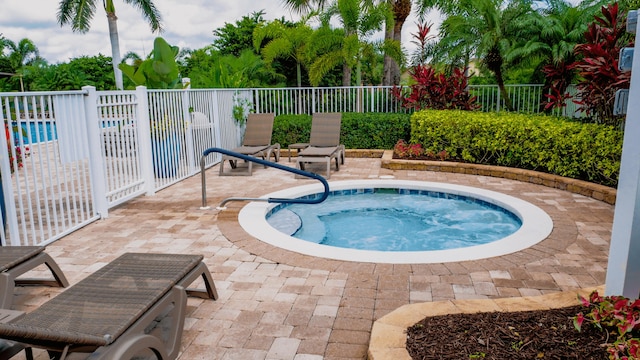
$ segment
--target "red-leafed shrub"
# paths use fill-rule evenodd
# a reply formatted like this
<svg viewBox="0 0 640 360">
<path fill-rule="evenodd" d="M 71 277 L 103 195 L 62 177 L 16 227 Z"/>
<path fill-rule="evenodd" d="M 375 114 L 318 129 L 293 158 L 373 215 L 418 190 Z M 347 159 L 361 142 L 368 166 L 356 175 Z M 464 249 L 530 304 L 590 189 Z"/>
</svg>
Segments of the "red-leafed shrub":
<svg viewBox="0 0 640 360">
<path fill-rule="evenodd" d="M 450 159 L 450 155 L 446 150 L 442 150 L 437 152 L 430 150 L 425 150 L 420 143 L 407 144 L 405 140 L 401 139 L 395 144 L 394 149 L 394 158 L 400 159 L 423 160 L 435 160 L 444 161 Z"/>
<path fill-rule="evenodd" d="M 408 144 L 402 139 L 395 144 L 394 149 L 394 153 L 396 157 L 401 158 L 417 158 L 424 154 L 424 150 L 420 144 Z"/>
<path fill-rule="evenodd" d="M 622 117 L 613 115 L 615 94 L 618 89 L 629 89 L 630 73 L 621 72 L 618 68 L 618 60 L 620 49 L 626 46 L 634 46 L 627 41 L 625 14 L 620 13 L 617 2 L 601 8 L 601 16 L 596 16 L 594 22 L 590 24 L 585 34 L 586 42 L 575 47 L 575 53 L 583 58 L 570 66 L 576 69 L 583 80 L 577 85 L 578 91 L 575 102 L 580 105 L 580 109 L 597 122 L 615 125 L 619 123 Z"/>
<path fill-rule="evenodd" d="M 428 109 L 444 110 L 447 109 L 470 110 L 475 110 L 480 107 L 476 101 L 476 97 L 469 94 L 467 86 L 468 84 L 468 79 L 463 69 L 455 68 L 450 76 L 437 72 L 433 67 L 422 65 L 416 65 L 409 72 L 415 83 L 407 88 L 401 87 L 395 87 L 392 91 L 393 95 L 399 100 L 404 108 L 415 110 Z"/>
<path fill-rule="evenodd" d="M 542 71 L 549 80 L 550 85 L 549 90 L 550 94 L 544 94 L 547 100 L 543 102 L 544 110 L 549 110 L 555 108 L 566 107 L 566 100 L 573 98 L 566 90 L 570 84 L 573 76 L 573 65 L 560 62 L 561 63 L 547 65 L 542 68 Z"/>
<path fill-rule="evenodd" d="M 607 331 L 610 335 L 610 340 L 605 344 L 609 359 L 614 360 L 620 359 L 629 360 L 640 358 L 640 299 L 632 300 L 622 296 L 600 296 L 597 291 L 593 291 L 588 298 L 583 297 L 579 297 L 582 303 L 588 310 L 585 314 L 581 313 L 574 317 L 574 325 L 577 330 L 581 331 L 585 323 L 594 326 L 603 331 Z"/>
</svg>

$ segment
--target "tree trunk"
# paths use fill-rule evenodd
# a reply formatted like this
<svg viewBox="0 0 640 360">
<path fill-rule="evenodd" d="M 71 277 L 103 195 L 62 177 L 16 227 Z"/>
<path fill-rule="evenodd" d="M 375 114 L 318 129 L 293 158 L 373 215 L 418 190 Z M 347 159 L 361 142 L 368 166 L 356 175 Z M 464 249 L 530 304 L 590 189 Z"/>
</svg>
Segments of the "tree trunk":
<svg viewBox="0 0 640 360">
<path fill-rule="evenodd" d="M 505 106 L 506 107 L 508 111 L 514 111 L 513 106 L 508 96 L 508 94 L 505 87 L 503 78 L 501 68 L 499 68 L 495 70 L 495 72 L 496 80 L 498 84 Z"/>
<path fill-rule="evenodd" d="M 483 60 L 488 69 L 493 72 L 499 87 L 505 106 L 509 111 L 513 111 L 513 107 L 509 98 L 505 87 L 503 78 L 502 71 L 503 58 L 497 45 L 494 45 L 487 53 Z"/>
<path fill-rule="evenodd" d="M 351 69 L 345 61 L 343 65 L 343 76 L 342 85 L 346 87 L 347 86 L 351 86 Z"/>
<path fill-rule="evenodd" d="M 116 88 L 122 91 L 123 87 L 123 76 L 121 70 L 117 67 L 121 61 L 118 33 L 117 24 L 117 17 L 114 12 L 107 12 L 110 40 L 111 41 L 112 59 Z"/>
<path fill-rule="evenodd" d="M 384 57 L 383 71 L 383 75 L 382 86 L 392 86 L 392 78 L 391 73 L 393 65 L 397 65 L 393 59 L 389 56 L 385 54 Z M 385 40 L 392 40 L 394 37 L 394 28 L 393 24 L 388 23 L 384 26 L 386 26 L 385 36 Z"/>
<path fill-rule="evenodd" d="M 402 36 L 401 32 L 404 24 L 411 11 L 412 5 L 412 0 L 389 0 L 394 16 L 394 24 L 386 24 L 385 40 L 397 40 L 401 45 Z M 395 60 L 385 54 L 384 58 L 383 85 L 389 86 L 399 84 L 400 80 L 400 67 Z"/>
<path fill-rule="evenodd" d="M 402 38 L 401 34 L 403 26 L 408 15 L 408 13 L 401 19 L 396 18 L 394 25 L 394 40 L 401 44 Z M 401 73 L 400 67 L 398 63 L 394 60 L 392 60 L 391 74 L 391 78 L 392 84 L 390 85 L 397 85 L 400 83 Z"/>
</svg>

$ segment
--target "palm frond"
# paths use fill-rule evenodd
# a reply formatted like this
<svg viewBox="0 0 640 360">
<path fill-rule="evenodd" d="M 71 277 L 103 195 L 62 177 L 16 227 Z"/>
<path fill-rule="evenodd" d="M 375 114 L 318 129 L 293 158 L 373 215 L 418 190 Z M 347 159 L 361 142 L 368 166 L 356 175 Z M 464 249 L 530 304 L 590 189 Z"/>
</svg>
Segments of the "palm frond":
<svg viewBox="0 0 640 360">
<path fill-rule="evenodd" d="M 62 0 L 58 9 L 57 17 L 58 23 L 62 26 L 70 23 L 72 27 L 72 31 L 76 32 L 85 33 L 90 29 L 90 23 L 95 14 L 96 8 L 95 0 Z"/>
<path fill-rule="evenodd" d="M 161 15 L 159 11 L 156 7 L 152 0 L 123 0 L 128 4 L 138 9 L 141 13 L 143 17 L 149 24 L 152 32 L 161 32 L 163 31 Z"/>
<path fill-rule="evenodd" d="M 318 86 L 322 80 L 323 77 L 333 69 L 338 66 L 343 64 L 344 61 L 342 55 L 341 51 L 334 51 L 323 55 L 316 59 L 310 67 L 309 70 L 309 77 L 310 83 L 314 86 Z"/>
<path fill-rule="evenodd" d="M 270 64 L 277 58 L 283 57 L 284 58 L 292 56 L 294 54 L 294 50 L 291 42 L 286 38 L 278 38 L 271 41 L 262 49 L 261 53 L 266 63 Z"/>
</svg>

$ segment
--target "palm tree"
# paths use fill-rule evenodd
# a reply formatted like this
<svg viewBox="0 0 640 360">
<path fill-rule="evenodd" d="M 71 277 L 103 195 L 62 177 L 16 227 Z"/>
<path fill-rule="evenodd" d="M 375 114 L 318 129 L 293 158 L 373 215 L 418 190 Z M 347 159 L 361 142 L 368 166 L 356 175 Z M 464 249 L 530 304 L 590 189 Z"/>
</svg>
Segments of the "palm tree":
<svg viewBox="0 0 640 360">
<path fill-rule="evenodd" d="M 443 22 L 441 28 L 442 43 L 450 51 L 464 56 L 469 59 L 474 57 L 480 59 L 482 63 L 494 76 L 499 87 L 505 105 L 509 110 L 513 110 L 504 85 L 503 70 L 507 65 L 523 58 L 511 53 L 522 39 L 528 37 L 532 28 L 527 22 L 532 19 L 533 12 L 531 0 L 462 0 L 457 3 L 458 7 L 451 7 L 451 3 L 446 10 L 451 14 Z"/>
<path fill-rule="evenodd" d="M 477 38 L 476 34 L 472 32 L 464 33 L 460 33 L 455 36 L 445 36 L 454 28 L 458 26 L 452 18 L 451 21 L 444 22 L 441 26 L 440 30 L 441 36 L 435 44 L 430 44 L 425 47 L 423 57 L 429 57 L 432 64 L 442 64 L 451 68 L 459 68 L 468 69 L 471 61 L 471 57 L 477 44 Z"/>
<path fill-rule="evenodd" d="M 135 52 L 131 51 L 128 51 L 122 58 L 122 62 L 129 64 L 135 64 L 135 63 L 143 61 L 143 59 L 140 55 Z"/>
<path fill-rule="evenodd" d="M 7 45 L 7 43 L 8 39 L 5 38 L 1 32 L 0 35 L 0 57 L 4 56 L 4 50 Z"/>
<path fill-rule="evenodd" d="M 96 0 L 61 0 L 59 6 L 57 17 L 58 23 L 62 26 L 70 23 L 74 32 L 87 33 L 90 28 L 90 22 L 95 14 L 96 6 Z M 107 17 L 109 29 L 112 54 L 112 61 L 116 85 L 117 89 L 123 89 L 123 82 L 122 73 L 117 66 L 121 61 L 118 35 L 116 9 L 112 0 L 103 0 L 103 5 Z M 161 15 L 151 0 L 125 0 L 123 1 L 137 8 L 151 27 L 152 32 L 162 32 Z"/>
<path fill-rule="evenodd" d="M 402 42 L 402 28 L 405 22 L 412 10 L 412 4 L 411 0 L 387 0 L 387 1 L 393 12 L 393 18 L 388 20 L 385 25 L 386 26 L 385 39 L 387 41 L 395 41 L 401 44 Z M 383 85 L 394 85 L 399 84 L 401 72 L 400 67 L 397 61 L 389 55 L 385 55 L 384 66 Z M 424 13 L 420 12 L 421 16 Z"/>
<path fill-rule="evenodd" d="M 9 52 L 7 56 L 15 72 L 18 72 L 22 67 L 35 64 L 43 61 L 39 54 L 39 50 L 33 41 L 27 38 L 22 38 L 17 44 L 9 39 L 4 39 L 4 47 L 9 49 Z"/>
<path fill-rule="evenodd" d="M 377 0 L 378 5 L 386 4 L 391 11 L 392 15 L 384 19 L 385 30 L 385 44 L 395 43 L 402 44 L 401 31 L 404 24 L 412 9 L 413 4 L 411 0 Z M 389 85 L 398 84 L 400 79 L 400 68 L 397 54 L 393 55 L 390 53 L 385 55 L 383 85 Z M 301 13 L 324 9 L 335 3 L 327 0 L 284 0 L 284 4 L 292 9 Z M 431 3 L 439 0 L 414 0 L 418 8 L 419 14 L 422 15 L 428 10 Z"/>
<path fill-rule="evenodd" d="M 524 53 L 523 56 L 529 56 L 536 51 L 542 58 L 541 65 L 553 72 L 560 75 L 563 79 L 557 79 L 550 76 L 545 76 L 545 85 L 549 86 L 554 79 L 564 85 L 558 91 L 564 92 L 566 87 L 576 76 L 575 71 L 566 67 L 575 62 L 576 56 L 574 49 L 576 45 L 585 42 L 584 34 L 593 17 L 603 5 L 607 4 L 609 0 L 596 0 L 584 1 L 574 7 L 565 0 L 546 0 L 544 8 L 540 8 L 541 18 L 539 42 L 542 43 L 540 47 Z"/>
<path fill-rule="evenodd" d="M 240 88 L 274 86 L 279 87 L 284 86 L 285 78 L 266 65 L 262 58 L 254 53 L 251 49 L 245 49 L 238 57 L 230 54 L 223 55 L 211 45 L 206 47 L 192 51 L 190 56 L 187 60 L 185 71 L 188 77 L 192 78 L 191 85 L 194 88 Z"/>
<path fill-rule="evenodd" d="M 365 55 L 374 53 L 374 44 L 367 41 L 374 32 L 380 30 L 384 20 L 391 15 L 386 3 L 375 4 L 371 1 L 363 0 L 337 0 L 335 4 L 329 7 L 321 16 L 322 25 L 316 32 L 312 38 L 311 45 L 312 58 L 315 58 L 309 69 L 310 82 L 315 85 L 319 84 L 323 76 L 336 66 L 342 64 L 343 70 L 343 86 L 351 86 L 352 70 L 356 67 L 356 82 L 359 86 L 361 82 L 361 64 Z M 396 55 L 400 54 L 399 44 L 384 43 L 379 47 Z M 330 25 L 330 20 L 335 15 L 344 28 L 334 30 Z M 395 46 L 396 50 L 392 51 Z"/>
<path fill-rule="evenodd" d="M 308 63 L 306 48 L 313 30 L 302 21 L 297 23 L 294 27 L 287 26 L 278 19 L 272 22 L 260 24 L 254 29 L 253 38 L 254 46 L 257 51 L 260 51 L 266 63 L 269 65 L 277 58 L 292 58 L 296 63 L 296 72 L 297 86 L 301 88 L 302 70 L 302 66 Z M 260 49 L 262 43 L 264 39 L 270 39 L 266 45 Z"/>
<path fill-rule="evenodd" d="M 349 52 L 350 46 L 348 45 L 354 38 L 347 38 L 344 29 L 340 28 L 332 28 L 327 24 L 323 24 L 321 27 L 314 31 L 310 39 L 307 56 L 311 59 L 313 59 L 309 67 L 309 81 L 312 86 L 318 86 L 322 80 L 330 71 L 338 66 L 342 65 L 343 69 L 342 86 L 351 86 L 351 68 L 347 63 L 354 54 Z"/>
<path fill-rule="evenodd" d="M 300 13 L 308 14 L 322 10 L 334 3 L 334 0 L 284 0 L 284 5 L 292 10 L 296 11 Z"/>
<path fill-rule="evenodd" d="M 553 88 L 555 99 L 563 103 L 564 94 L 567 87 L 577 76 L 576 70 L 571 66 L 576 60 L 574 49 L 576 45 L 584 42 L 584 34 L 593 17 L 603 5 L 607 4 L 609 0 L 590 0 L 584 1 L 574 6 L 566 0 L 544 0 L 535 12 L 522 21 L 520 25 L 520 32 L 515 34 L 510 49 L 505 55 L 505 61 L 512 66 L 522 62 L 528 62 L 536 68 L 536 73 L 544 78 L 543 99 L 540 106 L 546 106 L 547 101 L 546 97 Z"/>
</svg>

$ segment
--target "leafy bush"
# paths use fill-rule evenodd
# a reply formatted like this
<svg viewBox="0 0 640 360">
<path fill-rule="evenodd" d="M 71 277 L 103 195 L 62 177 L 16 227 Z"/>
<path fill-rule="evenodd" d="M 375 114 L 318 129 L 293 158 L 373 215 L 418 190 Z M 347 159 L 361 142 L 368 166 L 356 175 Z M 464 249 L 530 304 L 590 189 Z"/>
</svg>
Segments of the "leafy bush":
<svg viewBox="0 0 640 360">
<path fill-rule="evenodd" d="M 168 44 L 161 36 L 154 39 L 154 49 L 146 60 L 135 61 L 133 65 L 122 63 L 118 65 L 119 69 L 131 80 L 134 85 L 133 87 L 143 85 L 151 89 L 179 89 L 183 88 L 180 74 L 176 59 L 179 53 L 179 48 Z"/>
<path fill-rule="evenodd" d="M 343 113 L 341 127 L 341 142 L 349 149 L 393 149 L 395 142 L 401 138 L 410 138 L 410 115 L 393 113 Z M 280 115 L 275 118 L 272 141 L 280 143 L 284 148 L 293 143 L 304 143 L 309 142 L 312 116 L 308 115 Z"/>
<path fill-rule="evenodd" d="M 393 86 L 392 93 L 401 103 L 404 108 L 413 110 L 430 109 L 450 109 L 473 110 L 479 109 L 480 105 L 476 102 L 477 96 L 471 96 L 468 90 L 468 78 L 465 74 L 464 69 L 454 68 L 452 74 L 448 76 L 443 73 L 439 73 L 433 68 L 429 66 L 417 65 L 409 70 L 413 83 L 407 90 Z"/>
<path fill-rule="evenodd" d="M 580 332 L 584 323 L 586 323 L 610 334 L 613 341 L 605 343 L 609 359 L 640 359 L 640 299 L 634 300 L 621 296 L 609 296 L 603 297 L 599 295 L 597 291 L 593 291 L 588 298 L 580 296 L 579 298 L 584 306 L 589 309 L 586 314 L 580 313 L 574 317 L 574 326 Z"/>
<path fill-rule="evenodd" d="M 312 116 L 304 114 L 306 115 L 277 115 L 274 121 L 272 140 L 273 143 L 278 143 L 285 148 L 290 144 L 297 143 L 305 143 L 309 142 L 311 124 Z"/>
<path fill-rule="evenodd" d="M 424 154 L 424 150 L 420 144 L 408 144 L 402 139 L 395 144 L 394 149 L 394 155 L 395 155 L 401 158 L 418 158 Z"/>
<path fill-rule="evenodd" d="M 602 17 L 595 16 L 595 22 L 590 24 L 585 36 L 587 42 L 576 46 L 574 52 L 583 57 L 571 66 L 576 68 L 583 79 L 578 85 L 578 96 L 581 100 L 575 102 L 581 105 L 580 109 L 586 112 L 587 116 L 594 116 L 598 122 L 610 124 L 618 124 L 622 117 L 613 115 L 613 100 L 618 89 L 629 89 L 630 77 L 630 72 L 621 72 L 618 67 L 618 60 L 620 49 L 629 44 L 628 37 L 625 30 L 626 23 L 625 19 L 626 15 L 618 11 L 618 2 L 602 7 Z"/>
<path fill-rule="evenodd" d="M 577 86 L 578 92 L 573 100 L 591 121 L 613 125 L 618 125 L 624 120 L 624 116 L 613 115 L 613 105 L 616 91 L 620 89 L 628 89 L 630 82 L 630 73 L 620 71 L 618 65 L 620 49 L 630 45 L 630 37 L 626 30 L 626 13 L 619 10 L 618 2 L 601 7 L 601 16 L 596 15 L 584 35 L 585 42 L 574 47 L 573 54 L 580 59 L 571 63 L 560 62 L 547 65 L 542 70 L 550 85 L 549 94 L 545 94 L 545 110 L 565 106 L 568 99 L 572 98 L 566 91 L 575 71 L 580 75 L 580 81 Z"/>
<path fill-rule="evenodd" d="M 401 138 L 395 145 L 393 150 L 394 152 L 394 158 L 406 159 L 427 160 L 433 160 L 442 161 L 449 160 L 449 155 L 446 150 L 442 150 L 438 152 L 431 150 L 426 151 L 423 149 L 421 144 L 413 144 L 407 143 Z"/>
<path fill-rule="evenodd" d="M 543 90 L 545 99 L 543 103 L 545 111 L 555 108 L 567 107 L 567 101 L 573 97 L 566 91 L 574 76 L 575 68 L 572 64 L 568 64 L 563 61 L 559 62 L 546 65 L 541 69 L 549 85 L 548 92 Z"/>
<path fill-rule="evenodd" d="M 409 138 L 410 134 L 410 114 L 388 113 L 343 113 L 342 118 L 342 122 L 341 139 L 347 148 L 358 149 L 393 149 L 396 141 L 402 138 Z"/>
<path fill-rule="evenodd" d="M 455 110 L 441 111 L 426 110 L 412 114 L 411 119 L 411 143 L 420 143 L 427 152 L 438 152 L 445 150 L 452 160 L 483 164 L 504 166 L 535 170 L 612 186 L 617 185 L 622 145 L 623 132 L 612 126 L 597 124 L 585 124 L 548 116 L 505 113 L 486 113 Z"/>
</svg>

